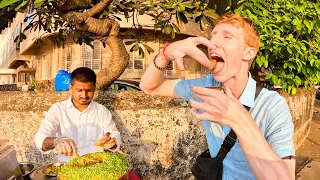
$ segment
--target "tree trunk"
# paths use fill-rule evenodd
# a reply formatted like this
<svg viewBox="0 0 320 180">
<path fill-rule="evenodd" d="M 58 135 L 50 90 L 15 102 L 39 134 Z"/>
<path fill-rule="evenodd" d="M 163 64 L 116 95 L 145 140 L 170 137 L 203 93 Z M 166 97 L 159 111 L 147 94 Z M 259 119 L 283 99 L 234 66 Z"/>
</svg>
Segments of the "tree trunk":
<svg viewBox="0 0 320 180">
<path fill-rule="evenodd" d="M 103 69 L 97 74 L 97 89 L 102 90 L 109 86 L 112 82 L 121 76 L 128 64 L 129 56 L 128 52 L 127 52 L 125 47 L 123 41 L 117 37 L 113 36 L 109 36 L 106 40 L 106 44 L 111 48 L 112 54 L 110 61 L 110 66 Z"/>
<path fill-rule="evenodd" d="M 88 2 L 91 2 L 91 0 L 83 0 L 79 1 L 75 0 L 55 0 L 56 8 L 60 11 L 67 11 L 65 14 L 61 14 L 61 17 L 68 23 L 75 27 L 77 30 L 91 33 L 95 35 L 109 46 L 112 52 L 110 66 L 103 68 L 97 75 L 97 89 L 102 90 L 109 86 L 114 80 L 121 76 L 125 69 L 128 64 L 129 56 L 122 40 L 118 37 L 119 35 L 120 27 L 119 23 L 112 19 L 97 19 L 92 16 L 102 12 L 106 8 L 111 4 L 112 0 L 102 0 L 86 12 L 68 12 L 73 9 L 77 9 L 80 7 L 86 6 Z"/>
</svg>

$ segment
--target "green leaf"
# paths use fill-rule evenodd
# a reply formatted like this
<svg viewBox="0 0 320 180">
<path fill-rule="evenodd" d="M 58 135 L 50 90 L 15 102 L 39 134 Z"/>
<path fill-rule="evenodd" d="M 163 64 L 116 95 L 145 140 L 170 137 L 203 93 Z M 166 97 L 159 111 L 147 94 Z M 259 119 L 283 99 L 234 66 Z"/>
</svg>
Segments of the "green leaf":
<svg viewBox="0 0 320 180">
<path fill-rule="evenodd" d="M 185 14 L 181 12 L 177 12 L 180 16 L 181 19 L 184 24 L 188 23 L 188 21 L 185 15 L 183 15 Z"/>
<path fill-rule="evenodd" d="M 205 28 L 205 26 L 204 19 L 203 16 L 200 20 L 200 28 L 203 32 Z"/>
<path fill-rule="evenodd" d="M 275 75 L 272 76 L 272 81 L 274 84 L 278 82 L 278 77 Z"/>
<path fill-rule="evenodd" d="M 180 12 L 184 12 L 185 10 L 185 6 L 181 4 L 179 4 L 178 7 L 178 11 Z"/>
<path fill-rule="evenodd" d="M 291 93 L 292 95 L 296 95 L 296 88 L 294 87 L 292 87 Z"/>
<path fill-rule="evenodd" d="M 145 44 L 142 45 L 145 47 L 149 54 L 154 52 L 154 49 L 149 46 Z"/>
<path fill-rule="evenodd" d="M 319 18 L 316 22 L 317 29 L 318 28 L 320 28 L 320 22 Z"/>
<path fill-rule="evenodd" d="M 139 11 L 139 15 L 143 15 L 145 12 L 146 11 L 150 8 L 147 6 L 145 7 Z"/>
<path fill-rule="evenodd" d="M 172 29 L 171 34 L 171 38 L 174 39 L 175 37 L 175 33 Z"/>
<path fill-rule="evenodd" d="M 34 8 L 36 9 L 40 7 L 44 2 L 43 0 L 42 1 L 40 0 L 41 2 L 38 3 L 34 3 Z"/>
<path fill-rule="evenodd" d="M 297 87 L 301 85 L 302 81 L 301 80 L 298 76 L 295 76 L 295 82 Z"/>
<path fill-rule="evenodd" d="M 171 34 L 171 26 L 170 25 L 166 25 L 164 28 L 164 33 L 168 35 Z"/>
<path fill-rule="evenodd" d="M 20 0 L 2 0 L 0 3 L 0 8 L 2 8 L 13 4 L 19 1 Z"/>
<path fill-rule="evenodd" d="M 175 32 L 180 33 L 180 30 L 178 26 L 173 23 L 172 22 L 173 29 L 174 27 Z"/>
<path fill-rule="evenodd" d="M 180 15 L 179 12 L 176 12 L 176 16 L 177 22 L 179 26 L 182 24 L 182 20 Z"/>
<path fill-rule="evenodd" d="M 130 48 L 130 52 L 137 51 L 139 48 L 139 43 L 137 43 Z"/>
<path fill-rule="evenodd" d="M 15 11 L 17 11 L 28 3 L 29 0 L 26 0 L 22 2 L 19 6 L 15 8 Z M 26 22 L 26 21 L 25 20 L 25 22 Z"/>
<path fill-rule="evenodd" d="M 125 42 L 126 45 L 130 45 L 138 41 L 133 40 L 135 41 L 129 41 Z"/>
<path fill-rule="evenodd" d="M 303 23 L 307 28 L 308 29 L 308 33 L 310 33 L 311 32 L 313 28 L 311 23 L 309 23 L 311 22 L 305 19 L 303 22 Z"/>
<path fill-rule="evenodd" d="M 213 19 L 217 19 L 219 16 L 216 12 L 216 11 L 212 9 L 207 9 L 209 10 L 205 10 L 203 13 L 204 15 L 209 17 Z"/>
<path fill-rule="evenodd" d="M 290 47 L 288 46 L 287 45 L 287 50 L 289 54 L 292 54 L 292 51 Z"/>
<path fill-rule="evenodd" d="M 139 46 L 138 50 L 139 48 L 139 54 L 140 58 L 144 58 L 145 57 L 144 50 Z"/>
<path fill-rule="evenodd" d="M 268 79 L 272 78 L 273 74 L 270 73 L 266 75 L 265 78 L 265 79 L 269 80 Z"/>
<path fill-rule="evenodd" d="M 194 1 L 187 1 L 180 4 L 184 5 L 186 8 L 193 9 L 194 7 L 192 4 L 192 2 Z"/>
</svg>

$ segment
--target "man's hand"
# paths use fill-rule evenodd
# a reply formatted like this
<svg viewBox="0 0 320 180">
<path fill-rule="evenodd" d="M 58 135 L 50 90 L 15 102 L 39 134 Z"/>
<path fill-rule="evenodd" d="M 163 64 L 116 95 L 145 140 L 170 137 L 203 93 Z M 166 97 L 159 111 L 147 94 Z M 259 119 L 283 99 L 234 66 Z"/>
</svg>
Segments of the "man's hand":
<svg viewBox="0 0 320 180">
<path fill-rule="evenodd" d="M 117 139 L 113 138 L 110 137 L 110 133 L 108 131 L 100 140 L 96 141 L 94 145 L 97 146 L 102 146 L 104 149 L 105 150 L 113 149 L 117 147 L 116 140 Z"/>
<path fill-rule="evenodd" d="M 78 156 L 77 149 L 77 147 L 74 141 L 71 139 L 64 137 L 59 137 L 54 140 L 54 152 L 65 155 L 66 156 Z"/>
<path fill-rule="evenodd" d="M 201 44 L 206 46 L 209 48 L 214 48 L 212 44 L 211 44 L 209 40 L 203 37 L 191 37 L 186 39 L 178 41 L 175 42 L 166 47 L 165 51 L 163 52 L 166 58 L 170 60 L 175 60 L 179 69 L 183 70 L 184 68 L 183 61 L 182 57 L 189 56 L 196 60 L 201 64 L 209 69 L 212 69 L 212 65 L 207 57 L 197 46 Z"/>
<path fill-rule="evenodd" d="M 196 119 L 201 120 L 209 120 L 216 123 L 232 127 L 236 124 L 238 124 L 241 122 L 238 122 L 240 115 L 249 114 L 239 101 L 239 100 L 235 98 L 232 94 L 231 90 L 227 87 L 225 87 L 225 94 L 219 90 L 205 88 L 203 87 L 192 87 L 193 94 L 205 102 L 198 102 L 193 99 L 190 100 L 190 105 L 197 110 L 192 112 L 192 114 Z M 205 111 L 202 113 L 200 113 L 199 110 Z"/>
</svg>

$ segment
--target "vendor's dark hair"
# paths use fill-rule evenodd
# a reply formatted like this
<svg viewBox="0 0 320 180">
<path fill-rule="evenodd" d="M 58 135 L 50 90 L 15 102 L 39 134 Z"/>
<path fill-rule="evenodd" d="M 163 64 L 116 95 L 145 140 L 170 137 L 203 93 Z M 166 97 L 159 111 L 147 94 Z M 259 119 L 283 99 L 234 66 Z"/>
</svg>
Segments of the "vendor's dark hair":
<svg viewBox="0 0 320 180">
<path fill-rule="evenodd" d="M 71 74 L 71 84 L 72 82 L 72 85 L 75 80 L 85 83 L 89 82 L 93 82 L 94 85 L 96 85 L 96 75 L 94 71 L 92 69 L 84 67 L 82 67 L 75 69 Z"/>
</svg>

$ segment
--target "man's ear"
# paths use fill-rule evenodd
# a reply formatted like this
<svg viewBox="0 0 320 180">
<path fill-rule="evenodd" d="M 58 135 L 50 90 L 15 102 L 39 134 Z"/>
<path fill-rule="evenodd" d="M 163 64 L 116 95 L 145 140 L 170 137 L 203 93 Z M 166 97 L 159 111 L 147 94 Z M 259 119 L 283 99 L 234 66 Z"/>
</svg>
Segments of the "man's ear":
<svg viewBox="0 0 320 180">
<path fill-rule="evenodd" d="M 245 51 L 244 52 L 243 60 L 248 61 L 249 61 L 255 57 L 257 53 L 256 49 L 252 47 L 246 47 Z"/>
<path fill-rule="evenodd" d="M 69 85 L 69 90 L 71 90 L 72 86 L 72 84 Z"/>
</svg>

